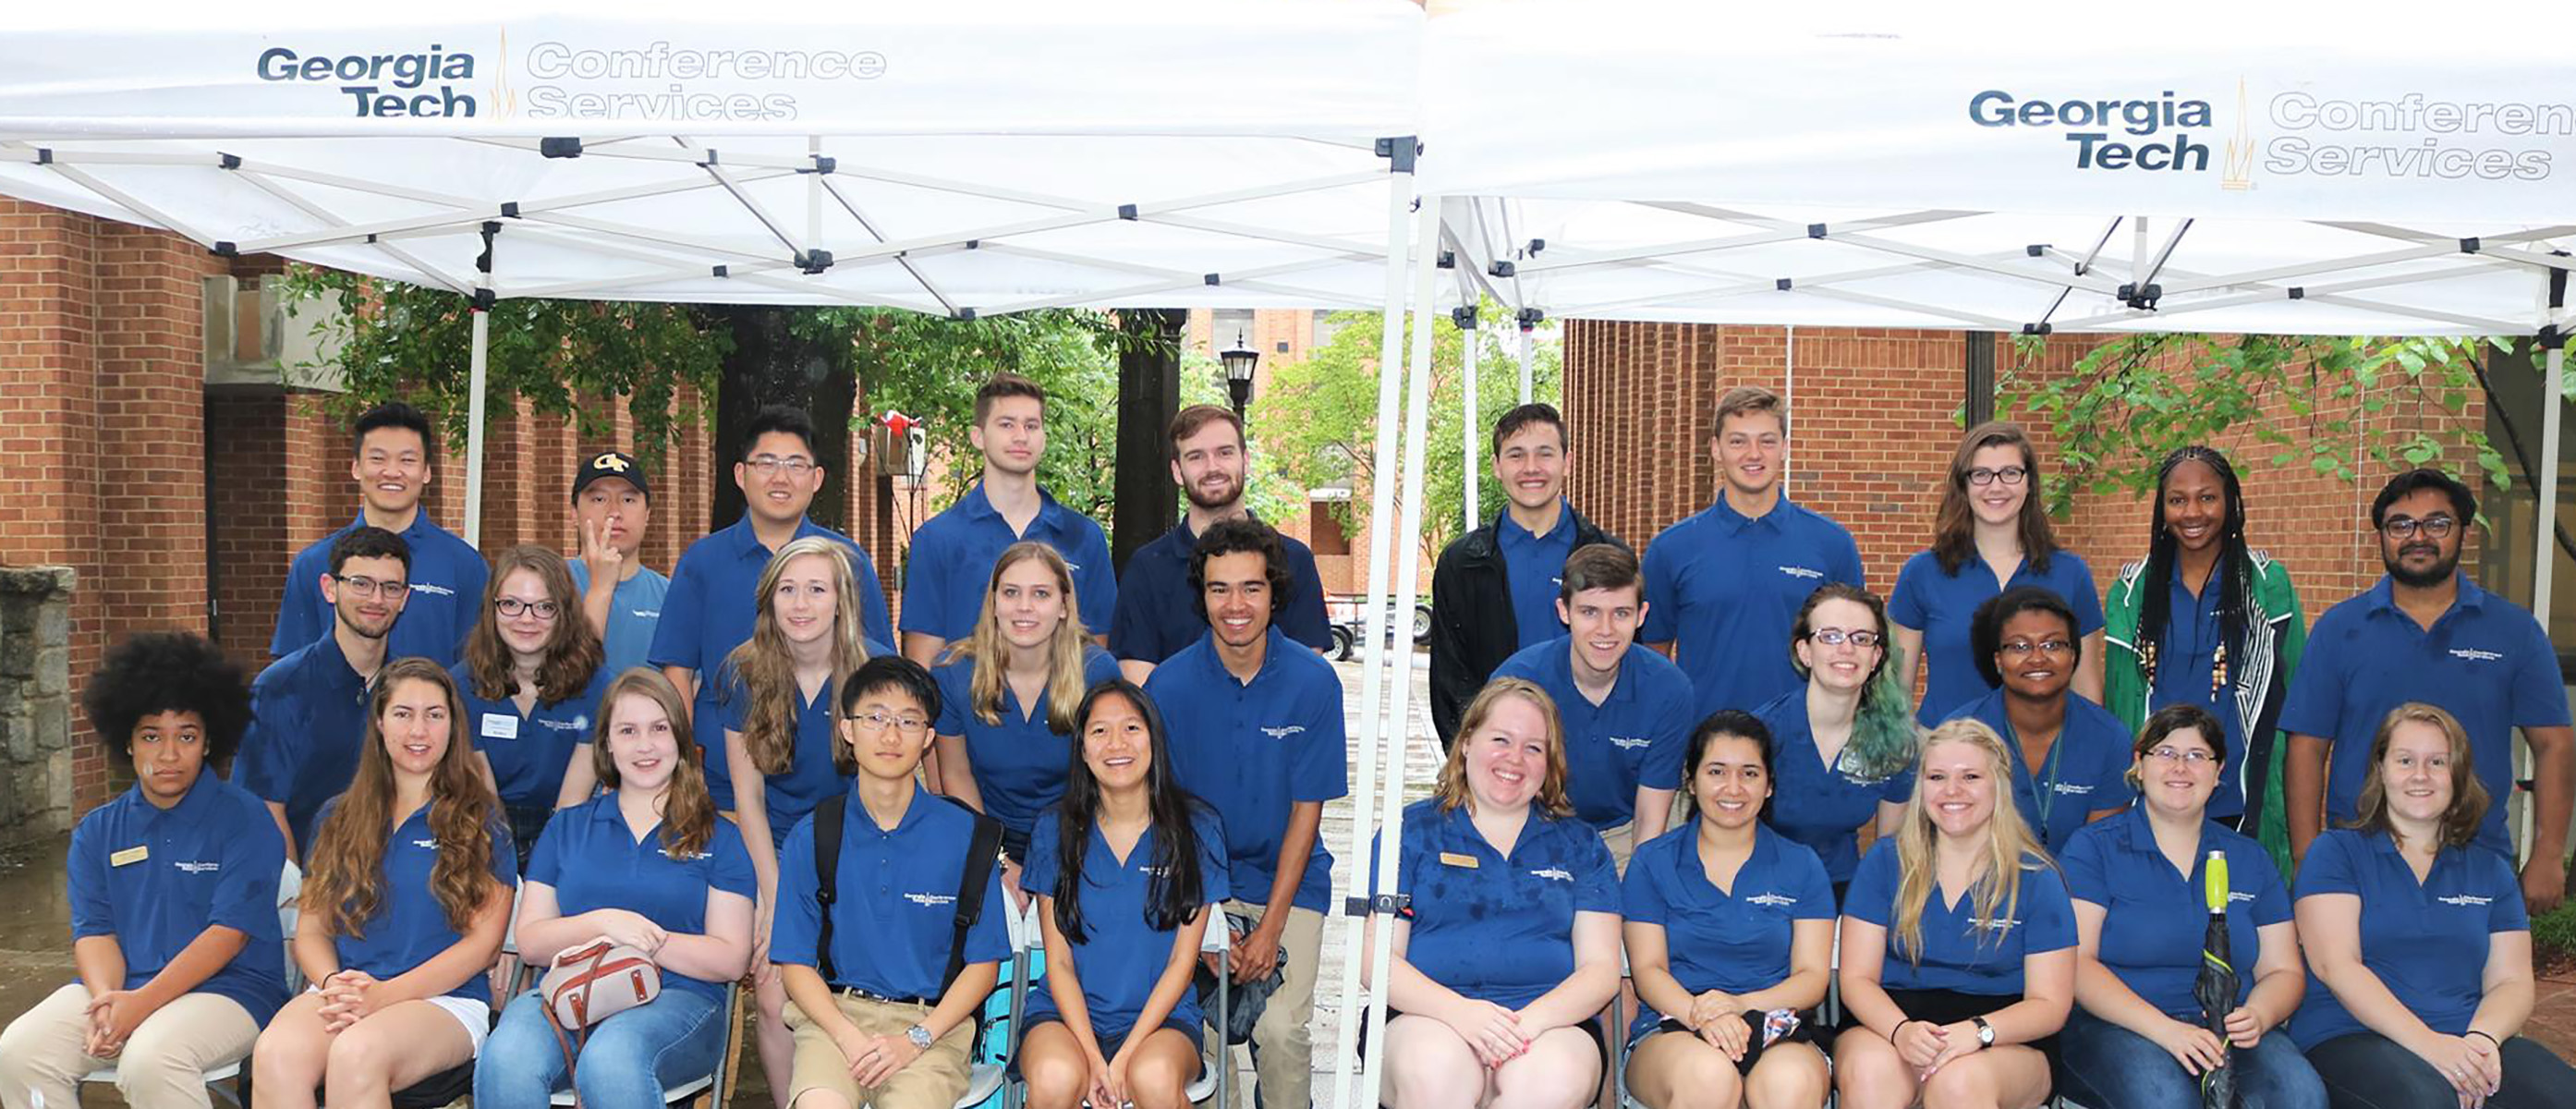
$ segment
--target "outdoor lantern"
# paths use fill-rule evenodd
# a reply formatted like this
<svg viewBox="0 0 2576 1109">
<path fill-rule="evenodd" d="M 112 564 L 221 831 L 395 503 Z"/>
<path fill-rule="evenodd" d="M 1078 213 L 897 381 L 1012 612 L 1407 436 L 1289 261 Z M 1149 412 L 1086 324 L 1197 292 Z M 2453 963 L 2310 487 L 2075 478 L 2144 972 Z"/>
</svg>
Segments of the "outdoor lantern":
<svg viewBox="0 0 2576 1109">
<path fill-rule="evenodd" d="M 1234 410 L 1240 416 L 1244 414 L 1252 393 L 1254 373 L 1260 354 L 1246 345 L 1240 331 L 1236 343 L 1232 348 L 1219 353 L 1218 357 L 1222 365 Z"/>
</svg>

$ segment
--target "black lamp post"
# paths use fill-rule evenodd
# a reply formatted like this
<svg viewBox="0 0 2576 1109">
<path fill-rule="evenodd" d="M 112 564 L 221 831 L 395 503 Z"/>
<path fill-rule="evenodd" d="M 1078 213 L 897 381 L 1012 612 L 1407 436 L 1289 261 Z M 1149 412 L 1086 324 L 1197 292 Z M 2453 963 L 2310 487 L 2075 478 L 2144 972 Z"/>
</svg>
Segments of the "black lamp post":
<svg viewBox="0 0 2576 1109">
<path fill-rule="evenodd" d="M 1224 373 L 1234 411 L 1239 417 L 1244 415 L 1252 394 L 1255 370 L 1260 354 L 1247 346 L 1240 331 L 1235 346 L 1218 354 Z"/>
</svg>

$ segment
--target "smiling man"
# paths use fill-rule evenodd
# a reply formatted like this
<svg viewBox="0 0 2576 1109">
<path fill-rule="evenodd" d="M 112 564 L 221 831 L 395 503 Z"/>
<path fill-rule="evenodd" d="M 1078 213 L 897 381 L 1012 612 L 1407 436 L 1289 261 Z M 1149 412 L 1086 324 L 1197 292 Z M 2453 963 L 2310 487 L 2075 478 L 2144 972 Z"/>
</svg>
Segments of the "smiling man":
<svg viewBox="0 0 2576 1109">
<path fill-rule="evenodd" d="M 400 537 L 408 549 L 410 601 L 396 607 L 402 616 L 391 632 L 390 657 L 424 656 L 450 667 L 460 659 L 463 640 L 473 625 L 489 574 L 486 562 L 473 546 L 432 522 L 419 503 L 434 475 L 428 417 L 406 403 L 392 402 L 368 410 L 355 423 L 350 474 L 363 500 L 358 519 L 300 551 L 291 564 L 269 653 L 279 659 L 332 633 L 334 606 L 319 589 L 335 542 L 355 530 L 374 526 Z"/>
<path fill-rule="evenodd" d="M 1302 1108 L 1311 1105 L 1311 1014 L 1323 920 L 1331 889 L 1331 854 L 1318 838 L 1322 805 L 1347 793 L 1347 758 L 1341 685 L 1331 663 L 1286 637 L 1274 623 L 1289 579 L 1277 534 L 1256 520 L 1232 518 L 1209 527 L 1194 550 L 1190 576 L 1209 630 L 1199 641 L 1157 667 L 1144 688 L 1164 717 L 1173 772 L 1180 784 L 1222 814 L 1234 898 L 1222 904 L 1227 914 L 1248 916 L 1252 928 L 1233 943 L 1232 969 L 1238 982 L 1263 978 L 1279 967 L 1283 977 L 1256 1024 L 1253 1035 L 1261 1105 Z"/>
<path fill-rule="evenodd" d="M 328 569 L 313 586 L 334 612 L 330 633 L 282 657 L 261 672 L 252 687 L 253 719 L 244 737 L 232 780 L 267 803 L 292 859 L 310 845 L 314 822 L 325 802 L 345 791 L 354 776 L 367 725 L 367 698 L 373 677 L 390 658 L 389 637 L 413 592 L 406 586 L 412 557 L 403 539 L 384 529 L 363 526 L 339 534 L 328 553 Z"/>
<path fill-rule="evenodd" d="M 2371 515 L 2387 574 L 2367 592 L 2337 604 L 2317 619 L 2279 721 L 2290 740 L 2284 766 L 2284 799 L 2293 854 L 2301 858 L 2324 827 L 2354 820 L 2374 735 L 2391 709 L 2409 701 L 2436 705 L 2456 716 L 2470 738 L 2472 767 L 2492 799 L 2475 844 L 2514 857 L 2503 813 L 2513 789 L 2512 731 L 2521 728 L 2532 755 L 2533 839 L 2521 880 L 2531 913 L 2544 913 L 2563 897 L 2565 837 L 2576 792 L 2576 740 L 2555 651 L 2531 613 L 2476 586 L 2458 571 L 2462 542 L 2476 518 L 2477 502 L 2467 486 L 2429 467 L 2398 475 L 2374 499 Z"/>
<path fill-rule="evenodd" d="M 1782 488 L 1786 451 L 1786 410 L 1777 395 L 1756 386 L 1728 389 L 1714 409 L 1708 448 L 1719 477 L 1719 495 L 1709 508 L 1670 525 L 1650 542 L 1643 561 L 1650 612 L 1638 635 L 1648 645 L 1668 652 L 1690 678 L 1697 698 L 1695 717 L 1725 708 L 1755 709 L 1797 686 L 1801 681 L 1783 648 L 1799 610 L 1813 590 L 1830 582 L 1866 587 L 1856 542 L 1847 530 L 1828 517 L 1788 500 Z"/>
<path fill-rule="evenodd" d="M 1636 557 L 1624 548 L 1601 543 L 1579 549 L 1565 562 L 1556 609 L 1570 632 L 1521 650 L 1495 670 L 1493 676 L 1523 678 L 1542 687 L 1558 707 L 1567 765 L 1567 793 L 1577 815 L 1599 830 L 1622 875 L 1636 845 L 1665 832 L 1691 726 L 1693 699 L 1690 681 L 1671 661 L 1635 643 L 1636 631 L 1647 615 Z"/>
<path fill-rule="evenodd" d="M 1561 571 L 1573 550 L 1601 543 L 1625 546 L 1573 510 L 1563 495 L 1571 458 L 1563 419 L 1552 405 L 1534 403 L 1517 406 L 1498 418 L 1491 436 L 1493 475 L 1505 494 L 1505 505 L 1492 521 L 1451 542 L 1442 552 L 1433 572 L 1429 691 L 1433 724 L 1445 751 L 1453 742 L 1460 715 L 1497 667 L 1516 652 L 1566 634 L 1557 606 Z"/>
</svg>

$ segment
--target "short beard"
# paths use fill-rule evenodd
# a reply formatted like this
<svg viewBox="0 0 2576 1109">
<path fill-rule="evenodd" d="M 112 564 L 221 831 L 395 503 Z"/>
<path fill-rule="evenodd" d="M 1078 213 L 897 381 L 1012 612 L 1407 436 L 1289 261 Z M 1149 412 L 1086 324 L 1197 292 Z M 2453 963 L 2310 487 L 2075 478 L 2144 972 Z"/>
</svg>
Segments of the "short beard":
<svg viewBox="0 0 2576 1109">
<path fill-rule="evenodd" d="M 364 638 L 374 640 L 383 640 L 389 636 L 392 626 L 391 620 L 382 631 L 370 632 L 358 623 L 344 615 L 334 613 L 337 624 Z"/>
<path fill-rule="evenodd" d="M 1193 507 L 1211 512 L 1234 507 L 1241 502 L 1244 491 L 1244 483 L 1239 480 L 1233 483 L 1230 494 L 1223 500 L 1212 501 L 1205 499 L 1197 486 L 1193 485 L 1184 488 L 1185 497 Z"/>
<path fill-rule="evenodd" d="M 2434 568 L 2421 574 L 2404 569 L 2401 555 L 2397 558 L 2383 557 L 2383 563 L 2387 572 L 2394 581 L 2407 587 L 2419 589 L 2437 586 L 2456 575 L 2459 557 L 2456 553 L 2439 561 Z"/>
</svg>

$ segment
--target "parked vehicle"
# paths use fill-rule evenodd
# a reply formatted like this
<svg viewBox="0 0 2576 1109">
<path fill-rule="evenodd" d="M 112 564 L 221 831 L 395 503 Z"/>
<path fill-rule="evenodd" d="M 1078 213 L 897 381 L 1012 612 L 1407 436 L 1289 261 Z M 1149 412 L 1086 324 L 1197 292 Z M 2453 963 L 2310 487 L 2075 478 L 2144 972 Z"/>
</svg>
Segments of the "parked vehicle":
<svg viewBox="0 0 2576 1109">
<path fill-rule="evenodd" d="M 1326 602 L 1332 637 L 1331 655 L 1338 661 L 1356 658 L 1363 639 L 1362 617 L 1365 611 L 1365 596 L 1358 594 L 1327 595 Z M 1427 602 L 1418 600 L 1413 609 L 1411 628 L 1413 642 L 1416 647 L 1426 646 L 1432 630 L 1432 610 Z M 1395 598 L 1388 598 L 1390 645 L 1393 641 L 1394 626 L 1401 621 L 1393 619 Z"/>
</svg>

